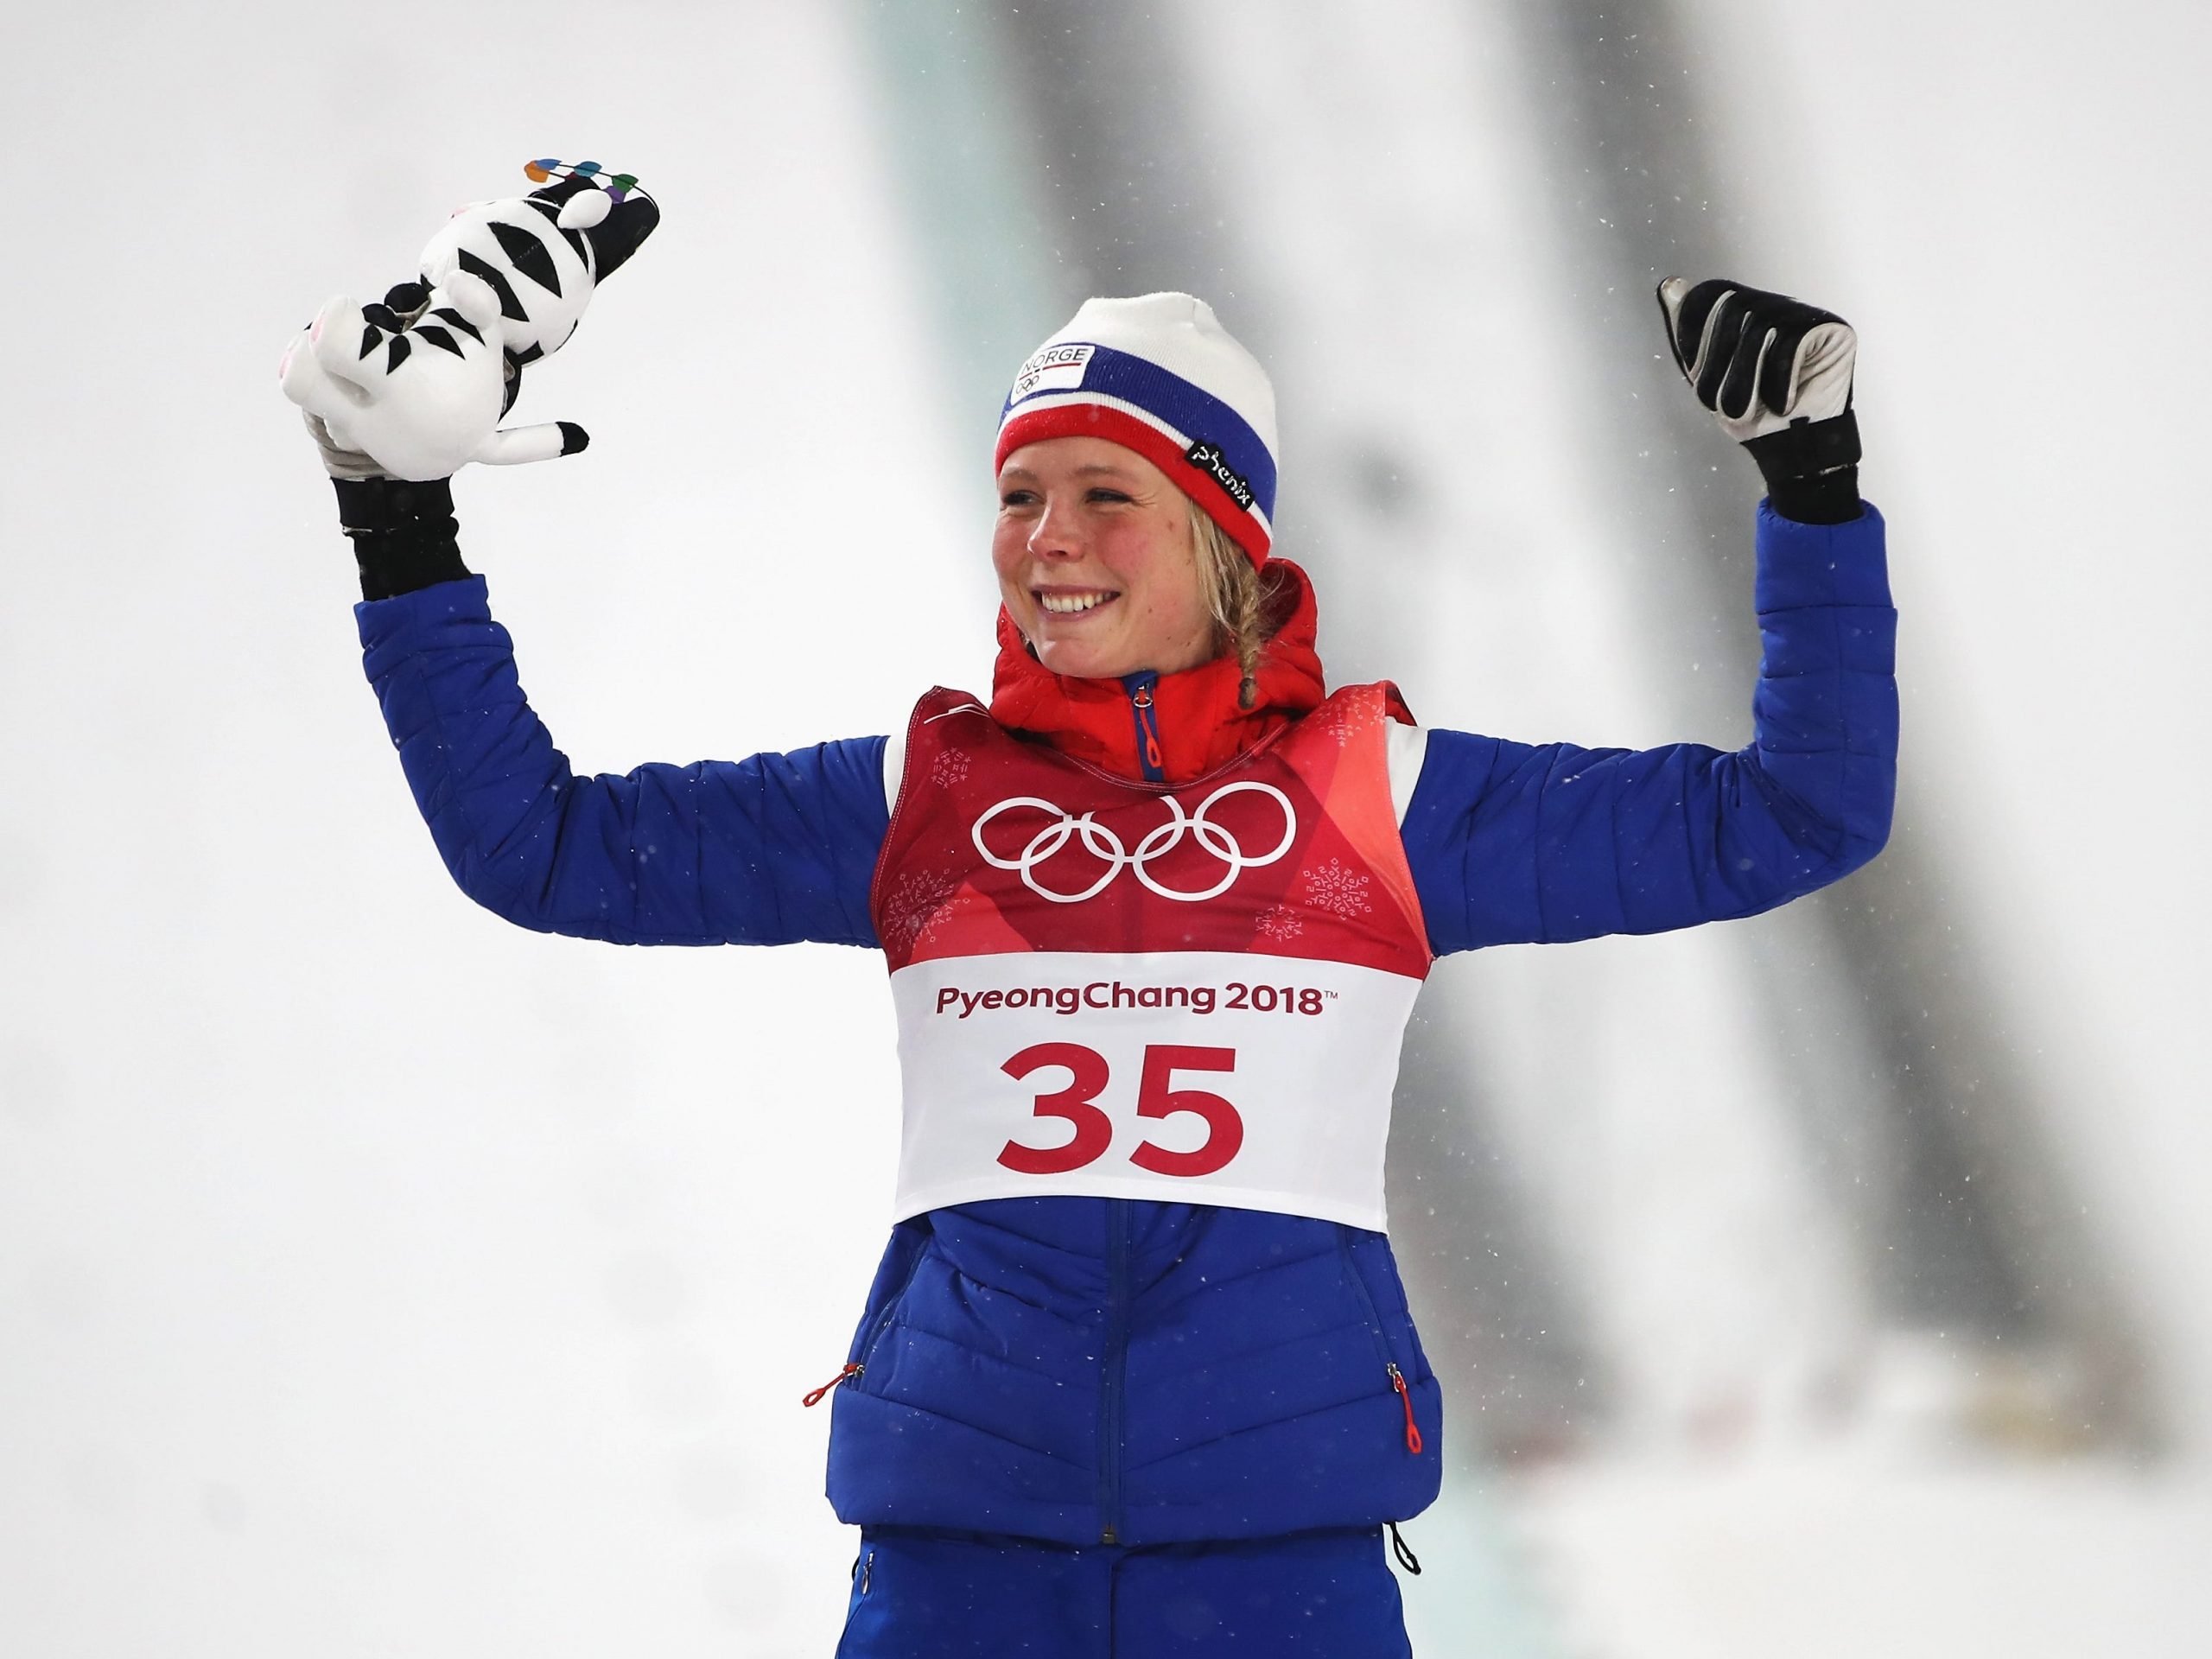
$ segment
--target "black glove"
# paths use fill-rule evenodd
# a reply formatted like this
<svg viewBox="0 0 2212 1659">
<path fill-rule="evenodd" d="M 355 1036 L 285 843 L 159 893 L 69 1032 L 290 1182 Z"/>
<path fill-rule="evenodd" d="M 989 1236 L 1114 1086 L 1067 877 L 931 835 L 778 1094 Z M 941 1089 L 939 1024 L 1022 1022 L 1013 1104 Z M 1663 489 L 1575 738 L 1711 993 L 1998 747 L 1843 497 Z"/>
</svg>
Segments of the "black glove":
<svg viewBox="0 0 2212 1659">
<path fill-rule="evenodd" d="M 387 476 L 372 456 L 336 442 L 321 416 L 303 410 L 303 417 L 337 494 L 341 525 L 353 549 L 364 600 L 379 600 L 470 575 L 459 553 L 449 479 L 413 483 Z M 411 329 L 429 308 L 429 289 L 418 281 L 391 287 L 380 304 L 362 308 L 369 325 L 394 336 Z M 511 368 L 505 397 L 508 408 L 518 389 L 519 372 Z"/>
<path fill-rule="evenodd" d="M 465 579 L 471 575 L 459 554 L 449 479 L 420 482 L 374 476 L 361 479 L 334 478 L 341 524 L 353 549 L 364 600 L 373 601 L 393 597 L 442 582 Z"/>
<path fill-rule="evenodd" d="M 1721 428 L 1749 450 L 1766 481 L 1770 502 L 1781 515 L 1804 524 L 1840 524 L 1860 515 L 1856 468 L 1862 452 L 1851 404 L 1856 334 L 1843 319 L 1792 298 L 1716 278 L 1692 285 L 1675 276 L 1661 283 L 1657 292 L 1674 359 L 1701 403 L 1714 412 Z"/>
</svg>

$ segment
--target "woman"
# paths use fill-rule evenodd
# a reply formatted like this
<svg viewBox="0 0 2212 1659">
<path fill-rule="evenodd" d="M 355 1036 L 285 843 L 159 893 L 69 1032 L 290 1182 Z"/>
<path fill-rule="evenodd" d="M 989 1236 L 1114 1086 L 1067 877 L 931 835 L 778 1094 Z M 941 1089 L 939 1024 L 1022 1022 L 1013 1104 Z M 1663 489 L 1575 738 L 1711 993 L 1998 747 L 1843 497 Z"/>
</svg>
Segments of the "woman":
<svg viewBox="0 0 2212 1659">
<path fill-rule="evenodd" d="M 989 702 L 941 690 L 922 697 L 906 731 L 791 753 L 577 779 L 522 697 L 505 635 L 459 558 L 445 485 L 341 478 L 341 512 L 361 562 L 365 659 L 415 793 L 451 871 L 469 896 L 521 925 L 625 943 L 847 943 L 885 950 L 899 1025 L 906 1109 L 894 1230 L 835 1389 L 829 1495 L 862 1537 L 842 1655 L 1312 1653 L 1343 1659 L 1408 1652 L 1382 1530 L 1433 1500 L 1440 1474 L 1440 1403 L 1383 1232 L 1382 1159 L 1399 1036 L 1433 957 L 1480 945 L 1656 931 L 1758 912 L 1841 876 L 1878 851 L 1889 823 L 1896 726 L 1881 520 L 1857 500 L 1848 327 L 1794 302 L 1720 283 L 1662 290 L 1677 362 L 1769 477 L 1757 536 L 1764 657 L 1747 748 L 1598 751 L 1419 729 L 1388 683 L 1325 691 L 1310 583 L 1270 550 L 1276 448 L 1272 389 L 1259 365 L 1187 295 L 1090 301 L 1020 370 L 997 440 L 1000 652 Z"/>
</svg>

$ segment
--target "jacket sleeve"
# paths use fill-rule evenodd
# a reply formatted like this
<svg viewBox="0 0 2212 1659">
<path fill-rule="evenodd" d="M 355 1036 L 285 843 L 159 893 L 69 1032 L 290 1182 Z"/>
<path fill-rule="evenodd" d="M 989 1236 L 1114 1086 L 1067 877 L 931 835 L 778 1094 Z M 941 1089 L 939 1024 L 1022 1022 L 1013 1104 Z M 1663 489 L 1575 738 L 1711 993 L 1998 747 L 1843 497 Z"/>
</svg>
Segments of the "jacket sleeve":
<svg viewBox="0 0 2212 1659">
<path fill-rule="evenodd" d="M 625 776 L 575 777 L 518 686 L 510 635 L 489 615 L 486 582 L 474 575 L 356 607 L 365 667 L 416 801 L 448 869 L 467 896 L 506 919 L 535 930 L 626 944 L 877 943 L 868 911 L 868 887 L 889 817 L 883 791 L 884 738 L 853 740 L 741 761 L 644 766 Z"/>
<path fill-rule="evenodd" d="M 1461 733 L 1431 731 L 1402 831 L 1435 953 L 1503 944 L 1572 941 L 1611 933 L 1648 933 L 1761 912 L 1840 878 L 1873 857 L 1887 836 L 1894 794 L 1897 719 L 1894 666 L 1895 618 L 1886 582 L 1883 520 L 1872 506 L 1847 524 L 1812 526 L 1782 518 L 1763 502 L 1758 515 L 1756 601 L 1764 645 L 1749 746 L 1729 753 L 1688 743 L 1642 752 L 1512 743 Z"/>
</svg>

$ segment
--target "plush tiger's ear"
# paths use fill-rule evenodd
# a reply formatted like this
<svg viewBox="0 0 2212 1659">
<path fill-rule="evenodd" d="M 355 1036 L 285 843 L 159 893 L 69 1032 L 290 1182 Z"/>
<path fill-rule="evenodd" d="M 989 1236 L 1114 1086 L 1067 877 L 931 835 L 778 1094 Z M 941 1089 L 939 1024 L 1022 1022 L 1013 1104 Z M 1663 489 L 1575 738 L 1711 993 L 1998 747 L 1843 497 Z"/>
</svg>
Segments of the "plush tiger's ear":
<svg viewBox="0 0 2212 1659">
<path fill-rule="evenodd" d="M 657 203 L 642 189 L 635 175 L 610 171 L 595 162 L 567 162 L 543 158 L 525 164 L 524 175 L 541 186 L 528 199 L 544 207 L 560 230 L 590 245 L 589 262 L 595 281 L 603 281 L 624 263 L 657 227 L 660 215 Z"/>
<path fill-rule="evenodd" d="M 561 205 L 556 222 L 561 230 L 582 232 L 596 227 L 608 217 L 614 205 L 610 196 L 603 191 L 592 188 L 572 195 Z"/>
</svg>

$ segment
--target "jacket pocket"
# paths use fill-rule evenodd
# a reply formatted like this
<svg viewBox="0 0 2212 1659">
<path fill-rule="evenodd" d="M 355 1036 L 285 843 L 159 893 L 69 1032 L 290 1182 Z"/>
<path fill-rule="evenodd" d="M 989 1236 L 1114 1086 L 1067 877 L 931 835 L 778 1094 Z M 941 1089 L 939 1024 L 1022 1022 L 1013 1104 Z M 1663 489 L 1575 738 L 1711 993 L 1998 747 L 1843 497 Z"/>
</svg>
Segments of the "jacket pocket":
<svg viewBox="0 0 2212 1659">
<path fill-rule="evenodd" d="M 849 1348 L 848 1357 L 835 1376 L 802 1397 L 802 1405 L 814 1407 L 842 1384 L 860 1389 L 869 1361 L 891 1323 L 929 1248 L 927 1230 L 905 1233 L 906 1223 L 895 1230 L 879 1269 L 869 1302 Z M 907 1248 L 901 1253 L 902 1236 Z"/>
<path fill-rule="evenodd" d="M 848 1362 L 855 1384 L 862 1382 L 868 1367 L 895 1319 L 903 1298 L 912 1285 L 930 1249 L 926 1235 L 918 1243 L 901 1271 L 897 1274 L 887 1294 L 856 1332 Z"/>
<path fill-rule="evenodd" d="M 1388 1370 L 1395 1370 L 1397 1362 L 1372 1292 L 1358 1266 L 1351 1239 L 1351 1230 L 1344 1224 L 1338 1223 L 1337 1230 L 1344 1271 L 1352 1287 L 1365 1322 L 1373 1338 L 1382 1363 Z"/>
<path fill-rule="evenodd" d="M 1395 1397 L 1403 1414 L 1403 1440 L 1408 1453 L 1417 1458 L 1424 1451 L 1424 1440 L 1418 1427 L 1408 1380 L 1394 1353 L 1374 1295 L 1358 1266 L 1349 1225 L 1338 1224 L 1338 1240 L 1345 1274 L 1351 1281 L 1374 1341 L 1389 1389 Z"/>
</svg>

